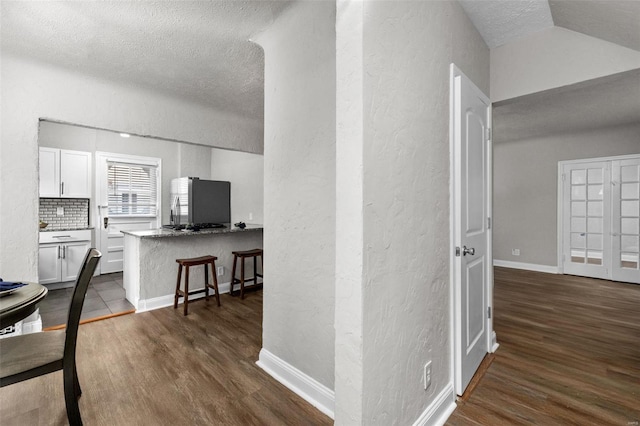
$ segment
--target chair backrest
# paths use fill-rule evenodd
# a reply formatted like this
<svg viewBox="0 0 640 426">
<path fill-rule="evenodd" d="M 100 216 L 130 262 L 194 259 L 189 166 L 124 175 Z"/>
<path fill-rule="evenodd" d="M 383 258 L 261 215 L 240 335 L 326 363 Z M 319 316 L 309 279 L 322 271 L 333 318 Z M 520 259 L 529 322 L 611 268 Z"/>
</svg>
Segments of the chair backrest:
<svg viewBox="0 0 640 426">
<path fill-rule="evenodd" d="M 82 265 L 78 274 L 73 294 L 70 305 L 66 329 L 65 345 L 64 354 L 65 358 L 70 355 L 75 354 L 76 341 L 81 314 L 87 289 L 99 261 L 102 255 L 101 252 L 94 248 L 90 248 L 86 254 Z"/>
</svg>

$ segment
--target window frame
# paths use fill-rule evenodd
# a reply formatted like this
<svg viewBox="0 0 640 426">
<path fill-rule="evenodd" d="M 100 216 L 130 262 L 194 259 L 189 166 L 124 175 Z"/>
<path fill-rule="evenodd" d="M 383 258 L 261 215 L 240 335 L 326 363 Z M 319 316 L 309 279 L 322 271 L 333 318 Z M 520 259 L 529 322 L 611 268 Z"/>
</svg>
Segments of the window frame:
<svg viewBox="0 0 640 426">
<path fill-rule="evenodd" d="M 158 188 L 160 185 L 160 177 L 157 165 L 153 164 L 147 164 L 118 161 L 107 160 L 107 182 L 109 182 L 110 169 L 110 165 L 120 166 L 122 169 L 127 168 L 130 170 L 134 168 L 146 169 L 155 172 L 155 195 L 153 191 L 133 192 L 130 180 L 129 185 L 126 191 L 118 190 L 112 195 L 109 186 L 107 189 L 107 197 L 108 215 L 111 217 L 125 218 L 136 217 L 154 217 L 158 216 L 158 210 L 160 192 Z M 132 200 L 139 198 L 136 196 L 148 192 L 154 202 L 147 205 L 152 212 L 148 213 L 140 213 L 138 212 L 132 213 L 128 212 L 135 207 Z M 121 197 L 123 201 L 117 204 L 121 212 L 113 212 L 111 209 L 111 200 L 112 196 Z M 124 200 L 126 197 L 129 201 L 125 204 Z M 153 186 L 149 185 L 150 189 Z M 155 207 L 155 212 L 152 211 Z M 129 177 L 132 175 L 129 173 Z"/>
<path fill-rule="evenodd" d="M 162 159 L 155 157 L 148 157 L 133 155 L 113 153 L 103 152 L 96 152 L 96 161 L 100 160 L 103 164 L 96 164 L 96 171 L 103 165 L 110 163 L 116 163 L 125 164 L 133 166 L 151 167 L 155 167 L 156 171 L 156 210 L 155 214 L 109 214 L 109 217 L 118 218 L 153 217 L 157 217 L 157 221 L 161 221 L 162 203 Z M 104 206 L 108 206 L 108 188 L 105 188 L 105 193 L 101 195 L 97 194 L 101 199 L 99 203 Z M 101 173 L 105 173 L 105 182 L 108 182 L 108 167 Z"/>
</svg>

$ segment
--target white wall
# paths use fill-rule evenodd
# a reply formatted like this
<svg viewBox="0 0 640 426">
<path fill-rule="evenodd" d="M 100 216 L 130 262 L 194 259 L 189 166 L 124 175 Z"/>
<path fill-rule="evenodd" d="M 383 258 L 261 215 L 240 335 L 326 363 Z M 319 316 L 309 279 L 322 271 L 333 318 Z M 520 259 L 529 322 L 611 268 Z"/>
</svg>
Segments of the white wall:
<svg viewBox="0 0 640 426">
<path fill-rule="evenodd" d="M 201 179 L 211 179 L 211 161 L 213 149 L 205 146 L 189 144 L 178 144 L 178 160 L 179 168 L 178 177 L 198 177 Z M 176 160 L 174 157 L 174 163 Z"/>
<path fill-rule="evenodd" d="M 268 282 L 264 289 L 263 348 L 330 389 L 334 387 L 335 195 L 335 4 L 331 2 L 304 2 L 296 2 L 264 33 L 255 38 L 265 51 L 264 223 L 265 276 Z"/>
<path fill-rule="evenodd" d="M 633 69 L 640 67 L 640 52 L 599 39 L 559 27 L 553 27 L 491 50 L 491 101 L 495 102 L 604 76 Z"/>
<path fill-rule="evenodd" d="M 38 220 L 38 119 L 44 118 L 143 135 L 149 135 L 258 153 L 262 152 L 262 123 L 231 115 L 178 99 L 141 89 L 74 73 L 44 64 L 31 62 L 2 52 L 1 67 L 2 116 L 0 174 L 0 275 L 6 279 L 37 280 Z"/>
<path fill-rule="evenodd" d="M 541 138 L 505 141 L 494 145 L 494 259 L 550 266 L 557 266 L 557 169 L 558 161 L 632 154 L 640 154 L 640 124 L 565 134 L 558 134 Z M 513 256 L 510 251 L 514 248 L 520 249 L 520 256 Z"/>
<path fill-rule="evenodd" d="M 264 198 L 264 159 L 263 155 L 218 149 L 213 149 L 211 153 L 211 179 L 231 181 L 231 212 L 232 224 L 242 221 L 248 224 L 263 224 Z"/>
<path fill-rule="evenodd" d="M 449 63 L 455 61 L 487 93 L 489 88 L 489 50 L 456 1 L 446 2 L 338 2 L 334 21 L 333 4 L 321 2 L 298 2 L 258 40 L 265 50 L 265 273 L 271 281 L 264 294 L 263 348 L 329 388 L 335 388 L 335 424 L 411 424 L 451 383 L 449 309 L 449 138 Z M 434 364 L 433 384 L 426 393 L 421 387 L 421 370 L 427 358 Z M 453 404 L 453 393 L 449 393 L 447 403 Z M 335 347 L 335 367 L 331 362 Z"/>
<path fill-rule="evenodd" d="M 363 413 L 363 303 L 363 267 L 364 261 L 363 204 L 364 92 L 363 52 L 364 26 L 363 20 L 364 1 L 340 1 L 336 11 L 336 259 L 335 306 L 335 424 L 362 425 Z"/>
<path fill-rule="evenodd" d="M 485 92 L 489 92 L 489 50 L 457 1 L 383 1 L 364 3 L 364 200 L 363 367 L 362 425 L 411 424 L 432 405 L 441 392 L 448 392 L 445 404 L 450 408 L 453 402 L 451 369 L 449 235 L 449 65 L 452 61 Z M 423 365 L 432 360 L 432 384 L 425 392 L 422 383 Z"/>
</svg>

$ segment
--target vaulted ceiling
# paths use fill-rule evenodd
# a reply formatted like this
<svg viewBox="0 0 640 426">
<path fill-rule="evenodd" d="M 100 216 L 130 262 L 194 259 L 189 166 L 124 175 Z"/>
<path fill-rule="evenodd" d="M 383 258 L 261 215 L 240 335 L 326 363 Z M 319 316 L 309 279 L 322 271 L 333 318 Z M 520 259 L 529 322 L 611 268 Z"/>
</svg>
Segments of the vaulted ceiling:
<svg viewBox="0 0 640 426">
<path fill-rule="evenodd" d="M 631 0 L 464 0 L 459 0 L 462 6 L 491 49 L 553 26 L 557 26 L 598 38 L 640 51 L 640 1 Z"/>
<path fill-rule="evenodd" d="M 494 143 L 506 142 L 564 133 L 584 132 L 607 127 L 640 124 L 640 69 L 637 69 L 563 87 L 540 92 L 496 103 L 493 106 Z"/>
<path fill-rule="evenodd" d="M 598 128 L 635 124 L 640 124 L 640 70 L 635 70 L 503 101 L 493 104 L 494 143 L 498 143 L 562 133 L 587 131 Z M 489 47 L 494 48 L 553 26 L 561 27 L 632 49 L 640 52 L 640 1 L 626 0 L 460 0 L 461 4 Z"/>
</svg>

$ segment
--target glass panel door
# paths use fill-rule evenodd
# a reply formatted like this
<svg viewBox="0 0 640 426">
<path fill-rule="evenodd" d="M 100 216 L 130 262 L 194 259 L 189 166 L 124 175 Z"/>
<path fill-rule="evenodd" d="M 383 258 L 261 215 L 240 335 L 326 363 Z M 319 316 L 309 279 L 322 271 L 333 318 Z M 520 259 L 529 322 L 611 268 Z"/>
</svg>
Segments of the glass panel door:
<svg viewBox="0 0 640 426">
<path fill-rule="evenodd" d="M 613 259 L 612 268 L 612 280 L 640 283 L 640 240 L 640 158 L 612 161 L 612 244 Z"/>
<path fill-rule="evenodd" d="M 609 241 L 609 216 L 605 207 L 605 200 L 610 198 L 609 171 L 607 162 L 594 162 L 590 163 L 569 164 L 564 166 L 563 170 L 564 210 L 563 227 L 564 234 L 563 253 L 564 257 L 563 268 L 565 273 L 602 278 L 606 278 L 609 253 L 605 248 Z"/>
</svg>

